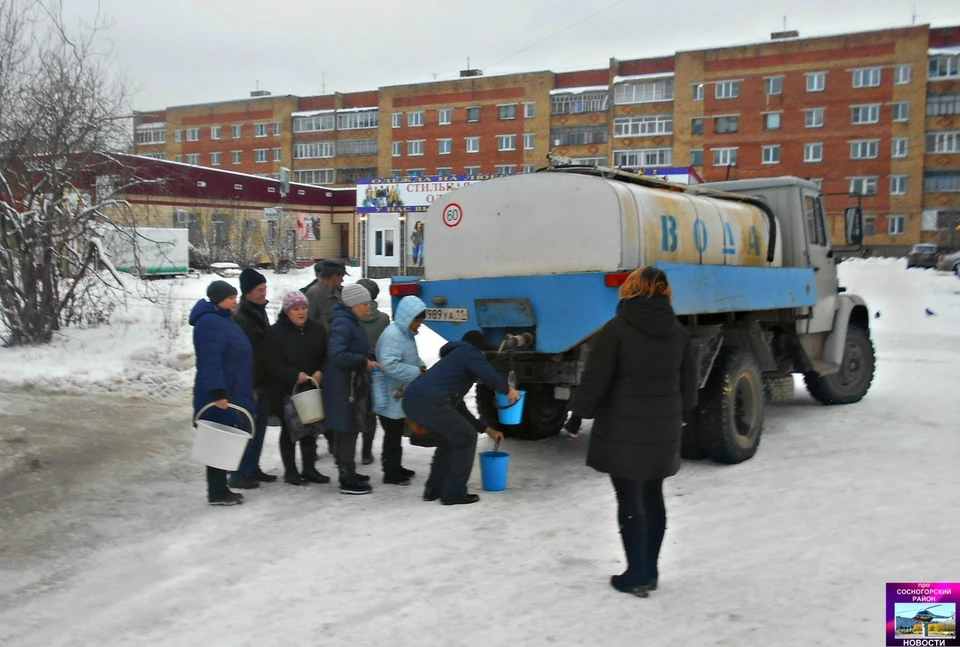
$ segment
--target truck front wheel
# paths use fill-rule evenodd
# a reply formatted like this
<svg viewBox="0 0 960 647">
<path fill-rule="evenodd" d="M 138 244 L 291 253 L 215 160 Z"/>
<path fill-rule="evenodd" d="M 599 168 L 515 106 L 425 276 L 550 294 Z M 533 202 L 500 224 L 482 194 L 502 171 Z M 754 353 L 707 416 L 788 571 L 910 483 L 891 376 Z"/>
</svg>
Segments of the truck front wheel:
<svg viewBox="0 0 960 647">
<path fill-rule="evenodd" d="M 698 407 L 696 424 L 704 450 L 717 462 L 733 464 L 742 462 L 752 457 L 758 449 L 763 425 L 764 403 L 763 382 L 756 360 L 748 351 L 738 348 L 726 348 L 721 350 L 710 377 L 700 395 L 701 403 Z"/>
<path fill-rule="evenodd" d="M 568 402 L 553 397 L 553 387 L 549 385 L 519 385 L 518 389 L 526 391 L 522 421 L 520 425 L 504 425 L 499 423 L 493 391 L 478 383 L 476 390 L 477 407 L 481 418 L 485 423 L 517 439 L 532 440 L 541 440 L 558 434 L 566 419 Z"/>
<path fill-rule="evenodd" d="M 848 328 L 840 371 L 824 376 L 811 372 L 804 374 L 807 391 L 820 403 L 829 405 L 854 403 L 862 399 L 869 389 L 874 376 L 875 362 L 874 347 L 867 331 L 852 322 Z"/>
</svg>

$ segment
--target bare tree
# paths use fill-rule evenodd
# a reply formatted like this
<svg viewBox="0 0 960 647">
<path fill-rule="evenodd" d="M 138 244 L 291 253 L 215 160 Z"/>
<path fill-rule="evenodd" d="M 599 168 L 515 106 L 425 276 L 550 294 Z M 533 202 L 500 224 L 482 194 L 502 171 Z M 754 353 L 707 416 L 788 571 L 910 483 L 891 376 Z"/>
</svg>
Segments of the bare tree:
<svg viewBox="0 0 960 647">
<path fill-rule="evenodd" d="M 64 22 L 60 0 L 0 0 L 0 325 L 0 339 L 7 345 L 49 342 L 59 326 L 83 322 L 94 323 L 109 315 L 109 309 L 98 310 L 97 302 L 103 303 L 101 275 L 96 262 L 102 254 L 96 242 L 104 227 L 129 228 L 133 223 L 125 203 L 114 196 L 139 180 L 113 155 L 128 148 L 130 140 L 126 85 L 114 76 L 113 60 L 105 47 L 106 22 L 97 14 L 89 24 L 71 28 Z"/>
</svg>

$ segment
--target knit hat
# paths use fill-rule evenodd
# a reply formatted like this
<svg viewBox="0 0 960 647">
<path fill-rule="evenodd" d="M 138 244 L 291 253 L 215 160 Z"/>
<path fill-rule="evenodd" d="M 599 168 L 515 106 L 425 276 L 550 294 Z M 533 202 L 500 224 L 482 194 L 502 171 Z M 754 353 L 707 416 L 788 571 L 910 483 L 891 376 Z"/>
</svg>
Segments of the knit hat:
<svg viewBox="0 0 960 647">
<path fill-rule="evenodd" d="M 347 307 L 351 307 L 363 304 L 372 300 L 367 289 L 356 283 L 342 287 L 342 301 Z"/>
<path fill-rule="evenodd" d="M 263 274 L 252 268 L 244 268 L 239 276 L 240 294 L 246 295 L 259 285 L 266 283 L 266 279 Z"/>
<path fill-rule="evenodd" d="M 495 350 L 495 346 L 488 341 L 479 330 L 469 330 L 462 336 L 461 340 L 470 344 L 481 351 L 488 351 Z"/>
<path fill-rule="evenodd" d="M 362 278 L 357 281 L 357 284 L 365 288 L 369 293 L 372 300 L 376 300 L 378 296 L 380 289 L 376 282 L 368 278 Z"/>
<path fill-rule="evenodd" d="M 219 305 L 224 300 L 232 296 L 236 296 L 238 293 L 237 289 L 227 282 L 222 280 L 216 280 L 209 285 L 206 293 L 209 301 L 215 305 Z"/>
<path fill-rule="evenodd" d="M 298 290 L 289 292 L 284 296 L 282 308 L 285 313 L 298 306 L 308 306 L 308 301 L 305 295 Z"/>
</svg>

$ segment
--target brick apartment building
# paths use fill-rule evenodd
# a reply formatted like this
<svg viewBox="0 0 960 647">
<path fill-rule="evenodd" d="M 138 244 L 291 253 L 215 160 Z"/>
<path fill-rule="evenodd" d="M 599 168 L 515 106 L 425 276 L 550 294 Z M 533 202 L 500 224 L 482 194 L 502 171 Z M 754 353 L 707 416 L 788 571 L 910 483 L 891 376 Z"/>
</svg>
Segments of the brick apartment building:
<svg viewBox="0 0 960 647">
<path fill-rule="evenodd" d="M 192 164 L 276 177 L 282 167 L 291 168 L 295 182 L 332 186 L 354 184 L 358 178 L 529 172 L 546 164 L 550 150 L 584 164 L 611 165 L 650 173 L 656 169 L 692 166 L 705 181 L 793 175 L 817 180 L 825 193 L 835 241 L 842 240 L 842 210 L 859 201 L 865 214 L 866 245 L 900 250 L 922 240 L 960 246 L 960 27 L 935 28 L 923 25 L 826 37 L 800 38 L 794 33 L 774 34 L 770 42 L 679 52 L 672 56 L 624 61 L 612 59 L 607 68 L 561 73 L 543 71 L 488 77 L 469 69 L 457 80 L 382 87 L 373 91 L 305 97 L 273 96 L 258 92 L 246 100 L 178 107 L 135 116 L 136 153 Z"/>
</svg>

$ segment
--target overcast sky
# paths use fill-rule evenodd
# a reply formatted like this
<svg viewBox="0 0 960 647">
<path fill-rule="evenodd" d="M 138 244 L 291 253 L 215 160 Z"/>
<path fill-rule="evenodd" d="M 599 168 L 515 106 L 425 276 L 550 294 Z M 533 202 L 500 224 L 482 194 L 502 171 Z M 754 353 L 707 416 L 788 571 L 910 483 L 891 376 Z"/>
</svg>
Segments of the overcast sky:
<svg viewBox="0 0 960 647">
<path fill-rule="evenodd" d="M 430 3 L 395 0 L 128 0 L 63 0 L 70 18 L 90 18 L 98 9 L 113 22 L 108 34 L 120 66 L 136 90 L 132 107 L 144 109 L 243 98 L 258 86 L 275 94 L 306 95 L 374 89 L 381 86 L 454 78 L 468 63 L 490 75 L 546 69 L 558 72 L 607 66 L 610 56 L 622 59 L 669 55 L 676 51 L 763 41 L 785 24 L 803 37 L 911 25 L 914 13 L 916 24 L 960 25 L 960 3 L 956 0 L 696 0 L 450 0 Z"/>
</svg>

